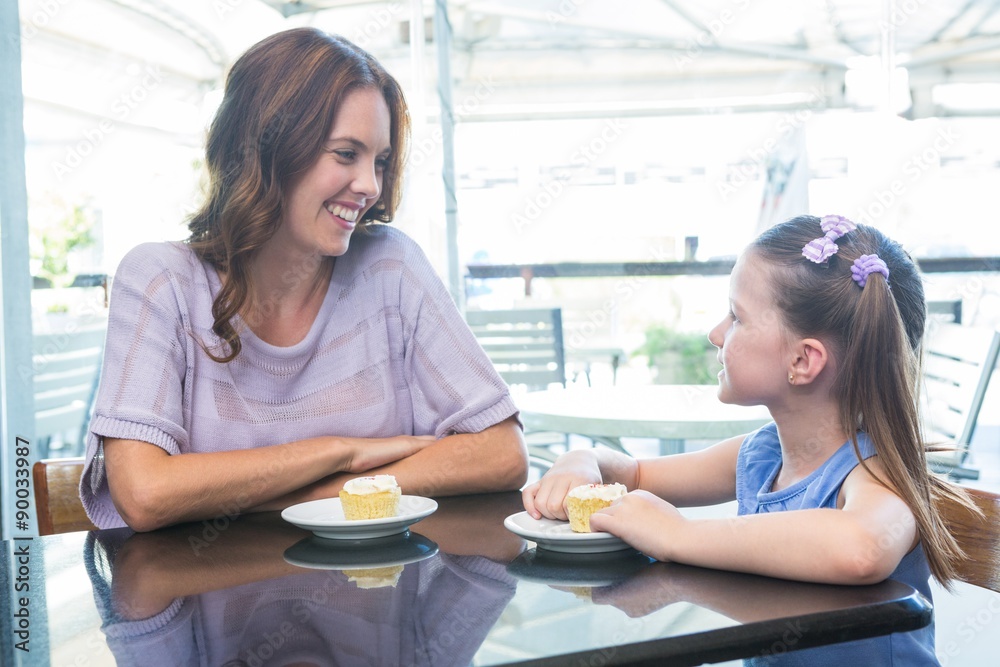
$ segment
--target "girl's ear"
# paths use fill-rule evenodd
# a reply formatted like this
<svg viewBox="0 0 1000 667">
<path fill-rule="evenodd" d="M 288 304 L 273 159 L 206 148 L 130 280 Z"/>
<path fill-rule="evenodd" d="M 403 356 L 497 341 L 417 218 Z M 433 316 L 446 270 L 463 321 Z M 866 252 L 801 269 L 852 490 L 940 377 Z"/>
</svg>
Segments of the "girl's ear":
<svg viewBox="0 0 1000 667">
<path fill-rule="evenodd" d="M 799 340 L 793 351 L 793 361 L 789 373 L 792 384 L 811 384 L 825 368 L 830 360 L 826 346 L 822 341 L 814 338 L 808 338 Z"/>
</svg>

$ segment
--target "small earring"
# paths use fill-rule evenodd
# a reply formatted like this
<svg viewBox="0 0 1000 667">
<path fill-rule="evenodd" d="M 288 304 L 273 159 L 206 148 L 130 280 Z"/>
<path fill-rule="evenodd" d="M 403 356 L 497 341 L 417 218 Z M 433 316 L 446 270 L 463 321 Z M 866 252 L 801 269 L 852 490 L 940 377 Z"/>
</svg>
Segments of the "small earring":
<svg viewBox="0 0 1000 667">
<path fill-rule="evenodd" d="M 790 373 L 788 377 L 788 379 L 789 383 L 794 385 L 795 384 L 794 379 L 794 374 Z"/>
</svg>

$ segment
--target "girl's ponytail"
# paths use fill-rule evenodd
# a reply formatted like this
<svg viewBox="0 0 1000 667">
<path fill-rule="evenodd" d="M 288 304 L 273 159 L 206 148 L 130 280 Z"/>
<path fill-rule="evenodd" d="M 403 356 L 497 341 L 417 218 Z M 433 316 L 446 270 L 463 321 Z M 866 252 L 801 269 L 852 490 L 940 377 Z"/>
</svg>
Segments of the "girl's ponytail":
<svg viewBox="0 0 1000 667">
<path fill-rule="evenodd" d="M 913 513 L 931 571 L 941 581 L 949 581 L 955 574 L 954 563 L 961 555 L 961 551 L 933 508 L 939 492 L 928 472 L 919 419 L 919 347 L 915 350 L 907 338 L 902 317 L 891 289 L 891 280 L 877 274 L 867 279 L 857 303 L 853 329 L 849 334 L 842 364 L 843 375 L 838 387 L 843 408 L 842 421 L 866 432 L 875 446 L 888 482 L 901 496 Z M 856 438 L 853 445 L 860 458 Z"/>
<path fill-rule="evenodd" d="M 919 416 L 920 351 L 926 316 L 922 279 L 910 255 L 875 228 L 858 225 L 836 215 L 821 219 L 804 215 L 766 230 L 750 248 L 776 267 L 772 274 L 774 296 L 787 325 L 799 335 L 820 338 L 834 350 L 839 368 L 835 389 L 841 409 L 841 425 L 852 437 L 854 448 L 863 467 L 856 432 L 866 431 L 879 457 L 888 482 L 912 510 L 930 569 L 937 579 L 945 584 L 955 576 L 954 564 L 962 552 L 934 508 L 940 497 L 962 498 L 962 491 L 928 472 Z M 826 234 L 816 239 L 818 229 Z"/>
</svg>

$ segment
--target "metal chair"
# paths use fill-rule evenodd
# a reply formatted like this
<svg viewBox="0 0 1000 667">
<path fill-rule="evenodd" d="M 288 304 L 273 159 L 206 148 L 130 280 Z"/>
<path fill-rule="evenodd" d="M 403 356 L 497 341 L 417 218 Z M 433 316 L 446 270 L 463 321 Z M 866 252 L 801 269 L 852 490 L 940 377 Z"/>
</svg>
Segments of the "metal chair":
<svg viewBox="0 0 1000 667">
<path fill-rule="evenodd" d="M 58 333 L 42 333 L 34 335 L 32 367 L 35 410 L 35 435 L 41 459 L 49 456 L 49 446 L 53 436 L 73 433 L 74 445 L 81 448 L 84 441 L 98 382 L 107 327 L 102 325 Z"/>
<path fill-rule="evenodd" d="M 566 384 L 561 308 L 546 309 L 484 310 L 466 312 L 466 320 L 473 333 L 503 379 L 510 385 L 523 385 L 528 389 L 544 389 L 553 384 Z"/>
<path fill-rule="evenodd" d="M 92 530 L 96 528 L 86 515 L 79 493 L 80 480 L 84 470 L 84 458 L 67 458 L 63 459 L 44 459 L 35 463 L 32 472 L 39 536 L 75 531 Z"/>
<path fill-rule="evenodd" d="M 975 515 L 965 508 L 951 501 L 945 501 L 938 507 L 946 522 L 967 557 L 958 567 L 958 580 L 1000 593 L 1000 495 L 983 490 L 967 488 L 966 490 L 983 513 L 982 517 Z"/>
<path fill-rule="evenodd" d="M 949 321 L 956 324 L 962 324 L 962 313 L 963 303 L 961 299 L 955 300 L 931 300 L 926 303 L 928 316 L 933 319 L 938 319 L 942 321 Z"/>
<path fill-rule="evenodd" d="M 509 385 L 522 387 L 528 390 L 548 389 L 554 383 L 565 387 L 566 377 L 561 308 L 545 309 L 524 309 L 467 311 L 466 320 L 470 328 L 498 372 Z M 554 461 L 557 455 L 550 447 L 557 445 L 566 448 L 569 435 L 540 432 L 525 433 L 529 453 L 533 459 Z"/>
<path fill-rule="evenodd" d="M 929 443 L 939 443 L 954 447 L 953 451 L 928 453 L 928 462 L 933 470 L 958 478 L 977 479 L 980 471 L 965 465 L 985 393 L 1000 354 L 1000 332 L 988 329 L 969 327 L 947 322 L 932 322 L 928 328 L 923 345 L 923 404 L 925 440 Z"/>
<path fill-rule="evenodd" d="M 539 480 L 552 466 L 554 462 L 550 457 L 541 457 L 533 452 L 529 454 L 529 473 L 525 486 Z"/>
</svg>

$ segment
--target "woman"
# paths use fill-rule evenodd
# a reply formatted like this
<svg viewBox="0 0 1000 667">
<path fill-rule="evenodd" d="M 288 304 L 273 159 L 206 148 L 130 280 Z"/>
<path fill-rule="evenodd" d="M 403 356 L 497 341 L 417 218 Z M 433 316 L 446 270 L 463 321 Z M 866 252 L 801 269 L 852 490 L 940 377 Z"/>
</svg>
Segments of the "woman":
<svg viewBox="0 0 1000 667">
<path fill-rule="evenodd" d="M 103 376 L 89 436 L 81 495 L 91 519 L 101 528 L 126 524 L 139 532 L 185 521 L 282 508 L 298 502 L 335 496 L 346 479 L 362 474 L 394 474 L 406 494 L 443 495 L 519 488 L 527 476 L 527 457 L 515 407 L 504 384 L 482 352 L 423 253 L 407 236 L 387 226 L 397 208 L 409 123 L 399 84 L 369 55 L 344 39 L 307 28 L 279 32 L 255 45 L 234 64 L 206 146 L 211 189 L 204 207 L 192 218 L 187 243 L 142 244 L 122 259 L 113 289 Z"/>
</svg>

